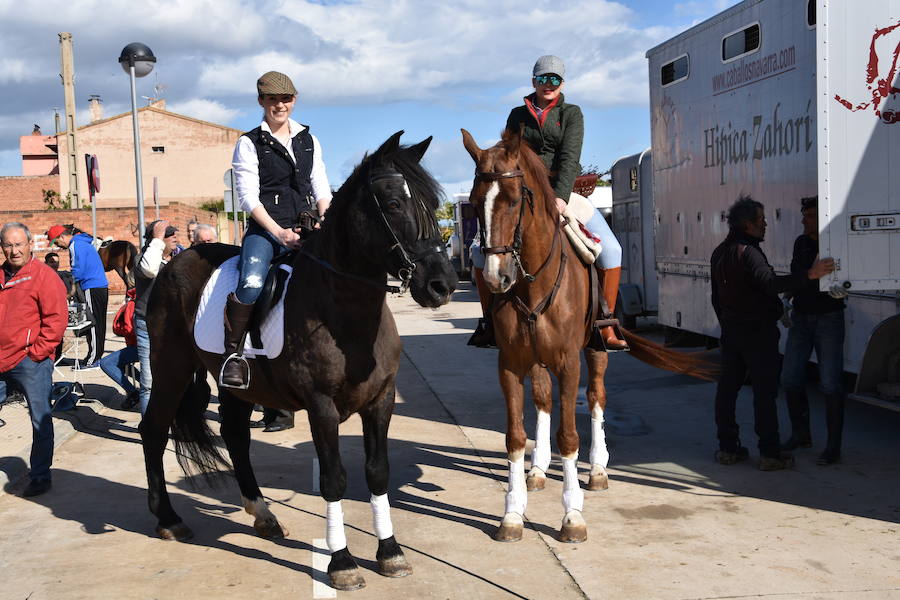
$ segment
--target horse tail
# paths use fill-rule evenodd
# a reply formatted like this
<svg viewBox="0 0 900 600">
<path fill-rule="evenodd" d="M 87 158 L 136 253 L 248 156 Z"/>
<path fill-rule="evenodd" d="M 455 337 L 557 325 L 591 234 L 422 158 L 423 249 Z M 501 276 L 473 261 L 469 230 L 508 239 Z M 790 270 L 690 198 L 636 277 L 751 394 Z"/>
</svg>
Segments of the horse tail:
<svg viewBox="0 0 900 600">
<path fill-rule="evenodd" d="M 677 373 L 708 381 L 714 381 L 718 374 L 718 366 L 706 359 L 702 353 L 685 353 L 672 350 L 620 327 L 621 332 L 629 346 L 631 355 L 641 361 L 653 366 Z"/>
<path fill-rule="evenodd" d="M 172 432 L 177 460 L 185 476 L 199 475 L 208 486 L 216 487 L 220 479 L 219 474 L 232 468 L 215 441 L 215 437 L 207 422 L 205 415 L 210 396 L 210 390 L 204 381 L 193 379 L 184 393 L 172 425 Z"/>
</svg>

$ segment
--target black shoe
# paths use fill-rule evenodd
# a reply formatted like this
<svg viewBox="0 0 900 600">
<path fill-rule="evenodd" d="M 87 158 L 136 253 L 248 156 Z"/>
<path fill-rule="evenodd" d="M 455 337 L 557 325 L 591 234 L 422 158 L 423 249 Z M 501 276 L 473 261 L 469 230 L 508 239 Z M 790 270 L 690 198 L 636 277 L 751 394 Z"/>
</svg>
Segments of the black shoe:
<svg viewBox="0 0 900 600">
<path fill-rule="evenodd" d="M 51 489 L 52 485 L 51 480 L 35 480 L 33 478 L 23 492 L 22 497 L 32 497 L 44 494 Z"/>
<path fill-rule="evenodd" d="M 267 425 L 263 431 L 266 432 L 275 432 L 282 431 L 290 429 L 294 427 L 293 419 L 288 420 L 277 420 Z"/>
<path fill-rule="evenodd" d="M 720 450 L 715 453 L 715 459 L 719 464 L 726 465 L 732 465 L 745 460 L 749 458 L 749 449 L 740 445 L 736 450 L 732 451 Z"/>
<path fill-rule="evenodd" d="M 480 318 L 474 332 L 468 341 L 467 345 L 483 348 L 496 348 L 496 344 L 493 327 L 491 321 L 483 318 Z"/>
<path fill-rule="evenodd" d="M 131 410 L 138 404 L 140 400 L 140 396 L 138 391 L 135 391 L 128 394 L 125 399 L 121 402 L 120 408 L 124 410 Z"/>
<path fill-rule="evenodd" d="M 840 449 L 832 449 L 826 448 L 824 452 L 818 457 L 816 461 L 818 465 L 828 465 L 836 463 L 840 461 Z"/>
<path fill-rule="evenodd" d="M 249 426 L 251 428 L 263 428 L 268 426 L 268 423 L 263 419 L 261 419 L 257 421 L 250 421 Z"/>
<path fill-rule="evenodd" d="M 773 457 L 765 456 L 761 457 L 759 465 L 759 470 L 764 471 L 773 471 L 787 469 L 794 466 L 794 459 L 788 452 L 781 452 L 778 457 Z"/>
</svg>

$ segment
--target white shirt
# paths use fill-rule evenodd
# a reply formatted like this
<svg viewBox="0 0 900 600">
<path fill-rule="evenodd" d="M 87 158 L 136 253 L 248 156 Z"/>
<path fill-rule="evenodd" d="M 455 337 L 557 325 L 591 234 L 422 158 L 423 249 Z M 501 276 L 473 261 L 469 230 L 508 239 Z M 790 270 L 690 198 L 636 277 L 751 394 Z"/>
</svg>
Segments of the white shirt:
<svg viewBox="0 0 900 600">
<path fill-rule="evenodd" d="M 259 197 L 259 162 L 254 143 L 246 136 L 241 136 L 234 150 L 232 166 L 234 171 L 238 198 L 242 210 L 249 212 L 261 204 Z M 310 134 L 313 142 L 313 162 L 310 179 L 313 194 L 318 204 L 323 201 L 330 202 L 332 196 L 322 155 L 321 146 L 315 135 Z M 285 147 L 291 159 L 295 160 L 292 149 L 292 141 L 295 136 L 304 131 L 305 127 L 292 119 L 288 120 L 290 139 Z M 260 127 L 265 131 L 272 133 L 269 126 L 264 120 Z"/>
</svg>

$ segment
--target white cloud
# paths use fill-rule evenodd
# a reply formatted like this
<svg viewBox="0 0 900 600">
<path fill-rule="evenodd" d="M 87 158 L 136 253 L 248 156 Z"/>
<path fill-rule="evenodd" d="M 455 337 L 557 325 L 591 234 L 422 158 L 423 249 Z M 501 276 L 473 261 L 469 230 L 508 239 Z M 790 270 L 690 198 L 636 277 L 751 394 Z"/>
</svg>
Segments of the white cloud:
<svg viewBox="0 0 900 600">
<path fill-rule="evenodd" d="M 172 112 L 215 123 L 224 124 L 228 124 L 240 114 L 241 110 L 229 108 L 220 102 L 203 98 L 196 98 L 167 104 L 166 109 Z"/>
</svg>

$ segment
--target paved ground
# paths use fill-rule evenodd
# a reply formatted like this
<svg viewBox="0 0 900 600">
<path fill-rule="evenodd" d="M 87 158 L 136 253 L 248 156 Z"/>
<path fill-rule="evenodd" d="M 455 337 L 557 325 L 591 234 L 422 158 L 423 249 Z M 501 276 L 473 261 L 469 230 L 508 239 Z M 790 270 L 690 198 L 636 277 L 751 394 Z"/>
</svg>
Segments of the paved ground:
<svg viewBox="0 0 900 600">
<path fill-rule="evenodd" d="M 0 473 L 6 494 L 0 494 L 0 562 L 6 575 L 0 598 L 297 598 L 348 596 L 359 598 L 697 598 L 900 599 L 900 462 L 900 414 L 853 402 L 848 407 L 844 463 L 826 469 L 813 464 L 825 429 L 820 397 L 815 397 L 812 419 L 818 447 L 797 453 L 798 465 L 790 472 L 761 473 L 749 462 L 725 468 L 713 462 L 712 386 L 650 368 L 623 354 L 613 355 L 607 380 L 610 399 L 607 430 L 611 454 L 611 489 L 586 495 L 585 516 L 589 525 L 589 541 L 579 545 L 559 544 L 553 536 L 562 516 L 560 465 L 554 463 L 546 491 L 530 494 L 525 538 L 517 544 L 498 544 L 489 537 L 502 515 L 506 473 L 503 402 L 496 379 L 496 353 L 464 346 L 479 308 L 473 294 L 465 286 L 450 305 L 435 312 L 418 308 L 407 298 L 390 299 L 406 348 L 398 382 L 399 399 L 392 427 L 392 500 L 395 532 L 416 572 L 403 580 L 384 579 L 374 572 L 375 545 L 362 468 L 361 430 L 355 417 L 342 426 L 342 450 L 350 484 L 345 507 L 349 547 L 359 559 L 368 585 L 363 591 L 336 593 L 324 584 L 324 503 L 316 492 L 314 452 L 302 412 L 293 431 L 267 434 L 254 429 L 252 450 L 260 483 L 290 535 L 278 542 L 258 538 L 240 507 L 236 483 L 226 477 L 219 488 L 196 487 L 182 475 L 170 451 L 165 461 L 174 505 L 197 535 L 191 543 L 163 542 L 152 535 L 155 521 L 146 508 L 145 479 L 135 413 L 117 410 L 121 397 L 100 372 L 88 373 L 86 389 L 104 405 L 85 405 L 56 419 L 58 442 L 52 492 L 34 499 L 20 498 L 31 436 L 23 406 L 6 406 L 0 412 Z M 749 397 L 742 398 L 741 419 L 745 444 L 754 445 Z M 587 455 L 589 417 L 581 413 L 582 457 Z M 66 369 L 56 379 L 72 377 Z"/>
</svg>

